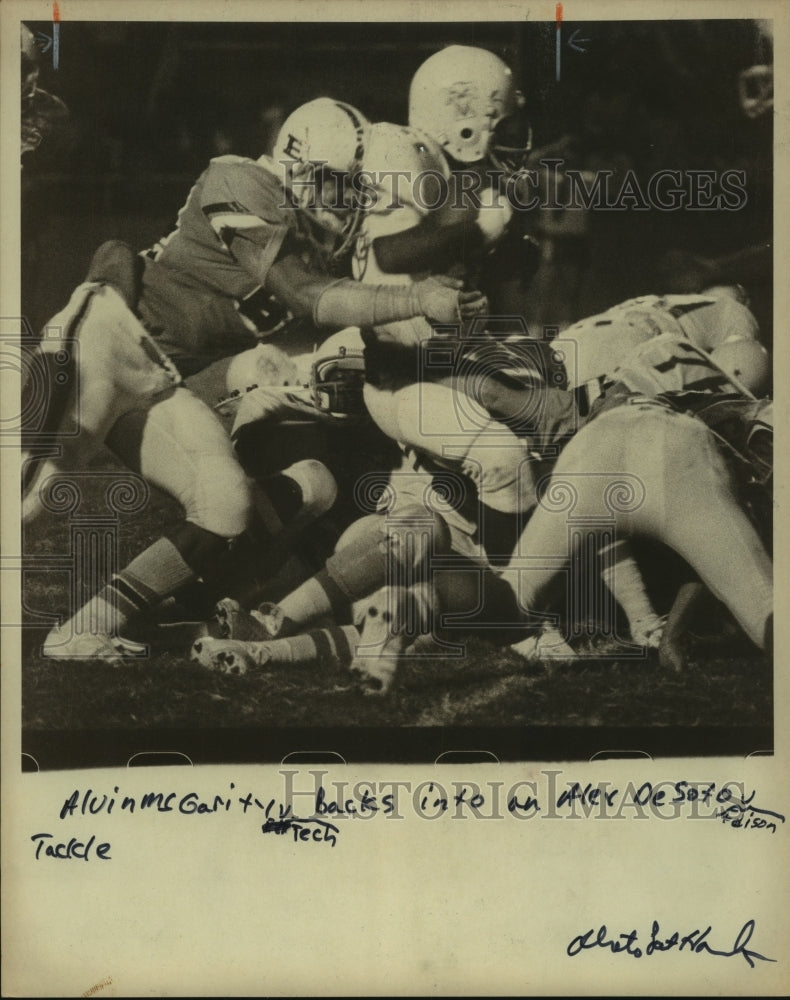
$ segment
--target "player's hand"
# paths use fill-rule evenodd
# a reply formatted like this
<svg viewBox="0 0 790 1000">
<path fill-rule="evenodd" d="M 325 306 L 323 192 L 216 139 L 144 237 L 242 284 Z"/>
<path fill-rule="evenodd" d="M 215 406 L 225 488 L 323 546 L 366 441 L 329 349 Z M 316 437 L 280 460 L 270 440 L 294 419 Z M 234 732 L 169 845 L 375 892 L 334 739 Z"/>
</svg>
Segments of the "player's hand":
<svg viewBox="0 0 790 1000">
<path fill-rule="evenodd" d="M 481 292 L 476 290 L 459 293 L 459 315 L 462 320 L 469 320 L 479 315 L 487 313 L 489 309 L 489 305 L 487 297 Z"/>
<path fill-rule="evenodd" d="M 443 276 L 436 276 L 417 282 L 413 287 L 416 295 L 420 313 L 436 323 L 443 324 L 450 324 L 465 320 L 487 311 L 488 303 L 486 296 L 478 291 L 462 291 L 462 284 L 460 280 Z"/>
</svg>

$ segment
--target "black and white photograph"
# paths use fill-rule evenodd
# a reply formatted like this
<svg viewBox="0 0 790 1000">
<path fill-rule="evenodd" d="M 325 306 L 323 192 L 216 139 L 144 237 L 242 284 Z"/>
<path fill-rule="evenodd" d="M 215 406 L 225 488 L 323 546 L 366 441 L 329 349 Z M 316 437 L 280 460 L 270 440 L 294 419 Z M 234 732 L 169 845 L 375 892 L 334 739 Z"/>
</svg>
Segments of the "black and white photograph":
<svg viewBox="0 0 790 1000">
<path fill-rule="evenodd" d="M 124 766 L 133 752 L 179 750 L 195 762 L 275 762 L 292 750 L 329 750 L 361 762 L 431 762 L 446 749 L 490 752 L 497 760 L 586 760 L 602 749 L 710 757 L 773 749 L 773 20 L 753 18 L 570 20 L 570 4 L 543 20 L 380 20 L 300 20 L 72 20 L 56 2 L 48 19 L 21 19 L 20 317 L 3 319 L 3 356 L 20 372 L 21 582 L 22 767 Z"/>
<path fill-rule="evenodd" d="M 404 0 L 5 0 L 0 7 L 0 209 L 0 359 L 3 996 L 778 996 L 787 995 L 787 614 L 787 353 L 773 327 L 788 311 L 787 15 L 780 0 L 412 1 Z"/>
</svg>

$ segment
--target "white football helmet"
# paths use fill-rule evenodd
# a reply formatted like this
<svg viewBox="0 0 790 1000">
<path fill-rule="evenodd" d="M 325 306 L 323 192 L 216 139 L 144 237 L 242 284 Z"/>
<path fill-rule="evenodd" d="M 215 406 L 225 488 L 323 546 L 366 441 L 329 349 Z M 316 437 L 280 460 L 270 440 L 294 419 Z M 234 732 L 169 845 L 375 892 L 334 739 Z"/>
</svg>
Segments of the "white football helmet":
<svg viewBox="0 0 790 1000">
<path fill-rule="evenodd" d="M 307 212 L 324 228 L 341 237 L 341 244 L 335 251 L 335 257 L 346 250 L 358 228 L 360 211 L 349 189 L 348 177 L 361 169 L 369 124 L 361 112 L 349 104 L 329 98 L 318 98 L 299 107 L 287 118 L 277 137 L 272 158 L 285 172 L 285 184 L 292 192 L 298 207 Z"/>
<path fill-rule="evenodd" d="M 453 160 L 466 164 L 476 163 L 487 157 L 499 168 L 511 173 L 521 167 L 531 147 L 531 131 L 523 111 L 525 100 L 516 87 L 509 67 L 495 54 L 480 48 L 456 45 L 447 47 L 428 58 L 416 72 L 411 83 L 409 101 L 409 123 L 432 137 Z"/>
</svg>

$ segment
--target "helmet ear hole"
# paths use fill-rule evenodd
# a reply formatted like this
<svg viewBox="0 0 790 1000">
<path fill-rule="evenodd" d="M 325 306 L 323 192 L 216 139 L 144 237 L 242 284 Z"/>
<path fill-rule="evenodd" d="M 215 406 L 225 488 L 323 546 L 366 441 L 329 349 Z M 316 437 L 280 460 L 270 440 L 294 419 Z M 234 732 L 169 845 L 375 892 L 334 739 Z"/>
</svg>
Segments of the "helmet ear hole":
<svg viewBox="0 0 790 1000">
<path fill-rule="evenodd" d="M 472 129 L 468 127 L 462 128 L 460 134 L 463 139 L 470 139 L 474 134 Z"/>
</svg>

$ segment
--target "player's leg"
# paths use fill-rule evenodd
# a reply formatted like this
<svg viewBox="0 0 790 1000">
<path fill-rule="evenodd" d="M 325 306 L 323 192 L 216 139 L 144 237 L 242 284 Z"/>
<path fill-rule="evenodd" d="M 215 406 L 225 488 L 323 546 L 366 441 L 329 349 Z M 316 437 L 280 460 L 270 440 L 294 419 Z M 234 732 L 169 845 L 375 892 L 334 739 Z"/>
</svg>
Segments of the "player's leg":
<svg viewBox="0 0 790 1000">
<path fill-rule="evenodd" d="M 430 514 L 422 507 L 414 508 L 414 517 L 409 517 L 409 508 L 404 507 L 396 519 L 380 514 L 365 516 L 352 524 L 341 537 L 334 552 L 320 571 L 278 602 L 276 609 L 269 609 L 265 617 L 267 630 L 273 635 L 292 634 L 317 619 L 328 616 L 344 619 L 354 603 L 387 585 L 408 587 L 423 575 L 432 555 L 449 552 L 449 534 L 442 518 Z"/>
<path fill-rule="evenodd" d="M 52 476 L 87 466 L 100 449 L 113 424 L 126 412 L 146 407 L 173 390 L 180 377 L 170 361 L 161 352 L 113 285 L 87 282 L 77 287 L 66 306 L 50 320 L 26 371 L 29 376 L 23 389 L 24 412 L 31 413 L 33 426 L 23 432 L 24 468 L 22 518 L 28 524 L 43 510 L 41 492 Z"/>
<path fill-rule="evenodd" d="M 474 635 L 498 645 L 510 645 L 518 638 L 523 638 L 525 629 L 511 586 L 481 560 L 476 561 L 457 554 L 451 568 L 430 571 L 425 578 L 409 586 L 386 586 L 356 604 L 354 617 L 360 636 L 351 668 L 371 692 L 383 694 L 392 686 L 400 660 L 404 654 L 426 662 L 435 657 L 461 657 L 468 641 Z"/>
<path fill-rule="evenodd" d="M 467 396 L 450 387 L 431 383 L 415 383 L 393 391 L 383 391 L 369 385 L 365 386 L 365 402 L 371 417 L 389 437 L 428 456 L 446 467 L 459 469 L 476 484 L 481 502 L 498 511 L 513 513 L 530 508 L 534 503 L 534 475 L 526 444 L 503 424 L 495 420 L 477 403 Z"/>
<path fill-rule="evenodd" d="M 626 616 L 631 637 L 636 644 L 658 649 L 666 619 L 657 613 L 648 595 L 641 569 L 634 556 L 630 542 L 625 538 L 617 538 L 605 543 L 600 551 L 602 579 L 608 591 L 620 605 Z"/>
<path fill-rule="evenodd" d="M 771 562 L 755 531 L 737 501 L 730 473 L 709 431 L 699 420 L 651 407 L 622 407 L 602 415 L 581 431 L 560 456 L 547 497 L 557 492 L 556 510 L 542 500 L 527 525 L 505 575 L 518 594 L 521 608 L 536 610 L 552 577 L 563 568 L 580 542 L 580 536 L 569 529 L 569 508 L 558 501 L 563 490 L 574 494 L 572 512 L 577 520 L 605 517 L 597 476 L 616 482 L 618 468 L 641 484 L 638 499 L 615 514 L 619 533 L 649 535 L 673 548 L 689 563 L 709 589 L 728 607 L 749 637 L 762 649 L 770 642 L 769 632 L 772 613 Z"/>
<path fill-rule="evenodd" d="M 408 593 L 412 584 L 427 579 L 431 557 L 449 552 L 449 532 L 442 519 L 415 505 L 410 518 L 410 508 L 404 506 L 397 519 L 381 514 L 368 515 L 353 523 L 341 537 L 323 569 L 300 585 L 274 605 L 264 605 L 248 614 L 242 612 L 234 602 L 220 602 L 217 612 L 223 640 L 195 643 L 192 656 L 203 665 L 224 670 L 231 655 L 234 663 L 239 661 L 241 647 L 257 640 L 261 644 L 254 656 L 265 656 L 267 662 L 297 662 L 291 653 L 285 658 L 268 644 L 269 640 L 298 640 L 298 660 L 324 658 L 327 662 L 348 664 L 357 651 L 344 641 L 337 644 L 336 629 L 307 629 L 323 619 L 352 620 L 359 627 L 370 608 L 371 595 L 392 591 Z M 380 644 L 394 638 L 390 634 L 374 639 Z M 412 640 L 421 631 L 418 627 L 406 633 Z M 345 660 L 337 659 L 345 650 L 349 654 Z M 373 646 L 369 631 L 366 646 Z M 327 656 L 327 641 L 334 652 Z"/>
<path fill-rule="evenodd" d="M 709 590 L 726 605 L 751 640 L 763 651 L 770 646 L 773 604 L 772 563 L 758 535 L 738 501 L 734 479 L 712 435 L 701 422 L 685 415 L 657 414 L 639 426 L 639 432 L 629 440 L 628 457 L 629 467 L 642 477 L 659 477 L 663 467 L 663 482 L 676 484 L 659 493 L 657 481 L 646 493 L 645 504 L 632 514 L 632 531 L 652 535 L 670 546 L 686 560 Z M 653 463 L 647 446 L 652 443 Z"/>
<path fill-rule="evenodd" d="M 248 479 L 236 460 L 229 438 L 213 413 L 186 389 L 179 388 L 169 397 L 147 410 L 127 414 L 117 422 L 108 438 L 108 444 L 129 468 L 140 473 L 148 482 L 170 494 L 183 505 L 185 520 L 142 552 L 110 580 L 94 598 L 48 638 L 45 649 L 49 656 L 89 655 L 90 650 L 110 652 L 113 644 L 105 641 L 120 634 L 132 618 L 145 613 L 187 583 L 210 572 L 231 541 L 239 537 L 251 522 L 254 510 L 272 535 L 282 529 L 283 520 L 271 500 Z"/>
<path fill-rule="evenodd" d="M 620 433 L 610 433 L 602 417 L 583 428 L 563 449 L 549 478 L 543 484 L 540 498 L 517 543 L 503 576 L 513 589 L 523 613 L 541 613 L 545 611 L 551 585 L 557 574 L 573 572 L 576 585 L 572 588 L 570 579 L 564 585 L 567 597 L 585 587 L 588 593 L 599 592 L 605 601 L 606 595 L 598 585 L 599 571 L 604 568 L 604 584 L 623 608 L 631 623 L 653 612 L 628 549 L 623 551 L 619 540 L 625 533 L 607 502 L 612 487 L 623 481 L 627 492 L 635 477 L 619 473 L 627 468 L 623 463 L 623 439 Z M 589 552 L 589 566 L 580 556 Z"/>
<path fill-rule="evenodd" d="M 109 581 L 94 598 L 48 638 L 44 651 L 51 656 L 68 656 L 72 650 L 72 636 L 90 634 L 96 636 L 99 647 L 101 638 L 117 636 L 132 618 L 148 610 L 196 576 L 226 548 L 229 540 L 241 534 L 249 523 L 252 506 L 252 486 L 234 458 L 230 441 L 214 414 L 185 388 L 179 388 L 168 398 L 145 410 L 133 411 L 116 422 L 106 442 L 126 466 L 182 503 L 186 519 L 143 551 Z"/>
</svg>

